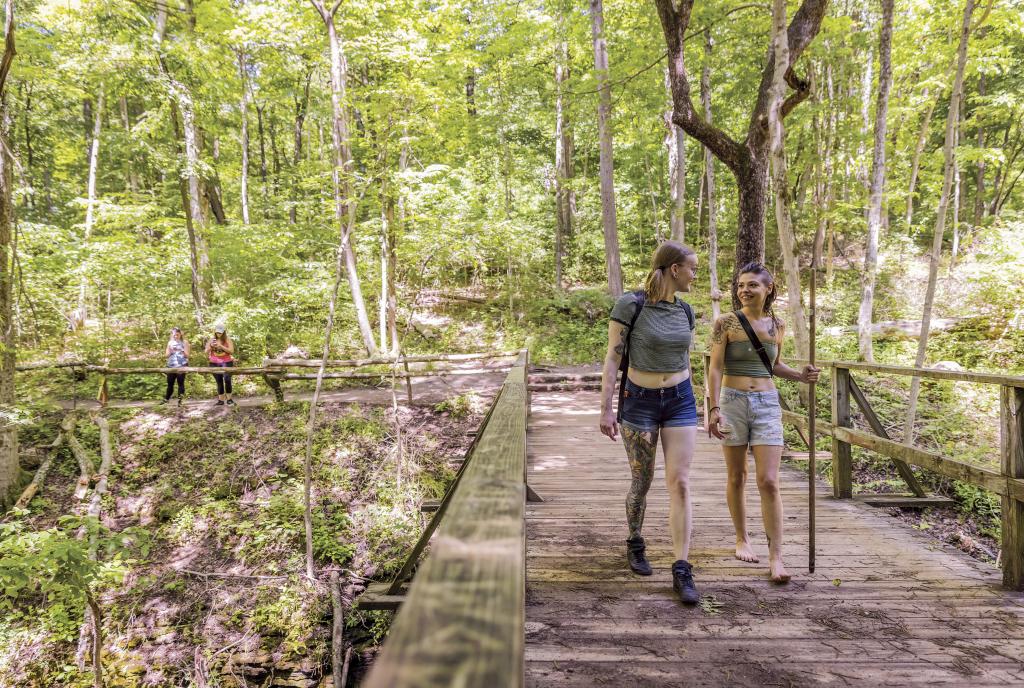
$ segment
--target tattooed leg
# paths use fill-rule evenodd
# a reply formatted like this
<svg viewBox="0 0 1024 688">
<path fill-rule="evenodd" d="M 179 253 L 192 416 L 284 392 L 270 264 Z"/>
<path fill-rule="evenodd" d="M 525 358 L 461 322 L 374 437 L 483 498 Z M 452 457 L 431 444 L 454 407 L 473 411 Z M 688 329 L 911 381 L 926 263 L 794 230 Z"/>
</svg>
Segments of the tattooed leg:
<svg viewBox="0 0 1024 688">
<path fill-rule="evenodd" d="M 640 538 L 646 505 L 646 497 L 653 479 L 658 435 L 657 431 L 647 432 L 639 432 L 623 425 L 622 434 L 632 476 L 630 488 L 626 498 L 626 512 L 630 539 Z"/>
</svg>

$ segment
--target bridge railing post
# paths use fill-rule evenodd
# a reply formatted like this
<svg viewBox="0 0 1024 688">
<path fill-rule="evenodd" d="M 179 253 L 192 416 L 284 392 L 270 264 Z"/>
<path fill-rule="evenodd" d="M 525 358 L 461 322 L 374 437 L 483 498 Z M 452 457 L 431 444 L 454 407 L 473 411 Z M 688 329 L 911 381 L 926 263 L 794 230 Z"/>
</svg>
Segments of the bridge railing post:
<svg viewBox="0 0 1024 688">
<path fill-rule="evenodd" d="M 1005 385 L 1000 387 L 1001 444 L 1001 474 L 1007 478 L 1024 478 L 1024 388 Z M 1024 589 L 1024 501 L 1020 500 L 1014 490 L 1009 489 L 1002 497 L 1002 550 L 1003 584 L 1010 589 L 1019 590 Z"/>
<path fill-rule="evenodd" d="M 833 490 L 835 498 L 846 499 L 852 498 L 853 479 L 852 470 L 852 444 L 838 439 L 833 434 L 832 443 Z M 852 427 L 850 370 L 837 365 L 832 368 L 831 376 L 832 388 L 832 419 L 833 427 Z"/>
</svg>

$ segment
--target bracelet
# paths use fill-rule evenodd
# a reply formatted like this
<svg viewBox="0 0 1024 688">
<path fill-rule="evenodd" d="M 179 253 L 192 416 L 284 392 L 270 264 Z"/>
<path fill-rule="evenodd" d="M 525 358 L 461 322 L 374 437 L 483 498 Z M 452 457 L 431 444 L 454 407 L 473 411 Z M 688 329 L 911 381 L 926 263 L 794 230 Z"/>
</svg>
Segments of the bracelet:
<svg viewBox="0 0 1024 688">
<path fill-rule="evenodd" d="M 714 406 L 709 409 L 709 413 L 715 410 L 720 410 L 720 406 Z"/>
</svg>

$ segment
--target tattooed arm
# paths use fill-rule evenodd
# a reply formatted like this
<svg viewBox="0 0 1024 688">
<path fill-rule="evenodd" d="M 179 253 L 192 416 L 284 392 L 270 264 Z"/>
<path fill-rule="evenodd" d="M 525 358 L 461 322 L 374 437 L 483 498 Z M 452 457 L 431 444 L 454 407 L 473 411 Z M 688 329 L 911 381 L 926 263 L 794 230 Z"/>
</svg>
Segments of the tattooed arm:
<svg viewBox="0 0 1024 688">
<path fill-rule="evenodd" d="M 602 372 L 600 426 L 601 432 L 613 440 L 618 436 L 618 426 L 613 405 L 613 399 L 616 388 L 617 373 L 625 348 L 628 328 L 618 321 L 610 320 L 608 344 Z"/>
<path fill-rule="evenodd" d="M 799 371 L 782 362 L 781 357 L 784 334 L 784 324 L 780 321 L 777 326 L 777 334 L 774 339 L 777 345 L 777 353 L 773 368 L 774 374 L 781 378 L 793 381 L 807 383 L 816 382 L 819 375 L 819 369 L 813 366 L 808 365 Z"/>
</svg>

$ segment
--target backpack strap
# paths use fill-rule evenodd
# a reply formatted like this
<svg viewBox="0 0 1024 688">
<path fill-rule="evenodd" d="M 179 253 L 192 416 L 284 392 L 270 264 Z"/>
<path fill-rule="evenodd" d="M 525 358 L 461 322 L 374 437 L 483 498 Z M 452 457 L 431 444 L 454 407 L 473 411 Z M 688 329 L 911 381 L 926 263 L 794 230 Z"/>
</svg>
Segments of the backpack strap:
<svg viewBox="0 0 1024 688">
<path fill-rule="evenodd" d="M 617 413 L 616 417 L 617 422 L 621 422 L 622 406 L 623 406 L 625 385 L 628 373 L 628 367 L 630 343 L 632 333 L 644 305 L 646 299 L 646 295 L 644 291 L 640 290 L 633 293 L 635 307 L 635 311 L 631 319 L 624 347 L 624 351 L 620 363 L 620 369 L 621 373 L 619 385 Z"/>
<path fill-rule="evenodd" d="M 758 354 L 763 364 L 769 373 L 770 377 L 774 375 L 773 366 L 762 343 L 758 337 L 751 324 L 744 314 L 740 310 L 736 310 L 734 313 L 742 326 L 755 350 Z"/>
</svg>

